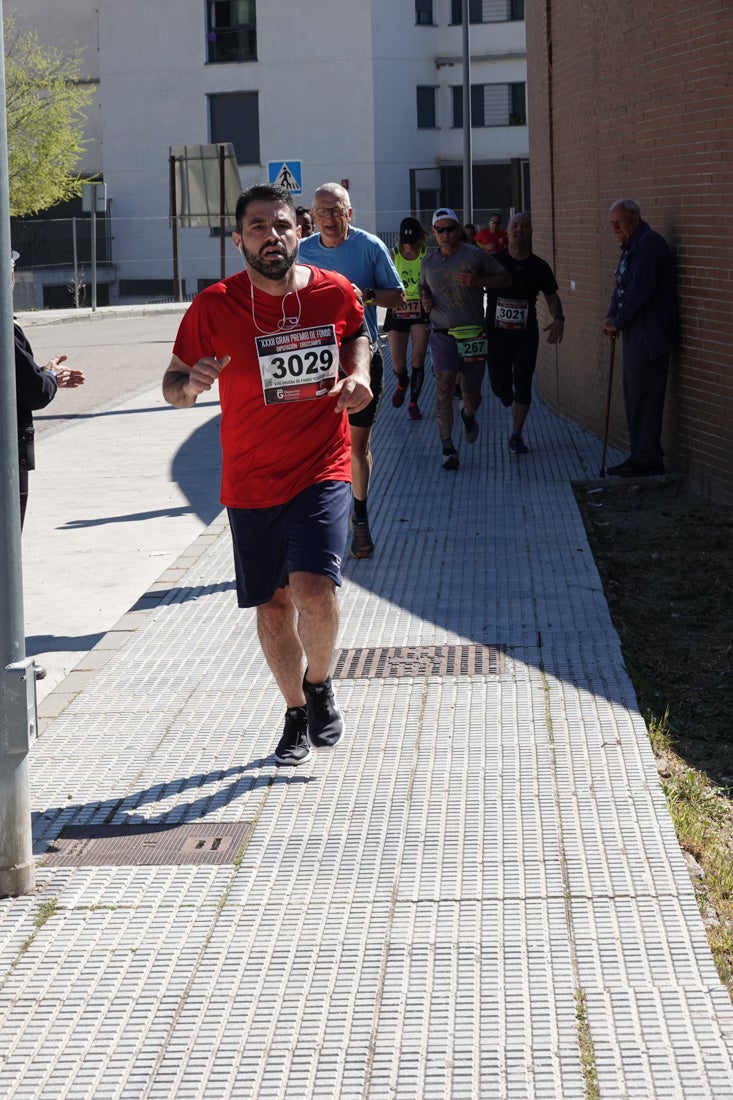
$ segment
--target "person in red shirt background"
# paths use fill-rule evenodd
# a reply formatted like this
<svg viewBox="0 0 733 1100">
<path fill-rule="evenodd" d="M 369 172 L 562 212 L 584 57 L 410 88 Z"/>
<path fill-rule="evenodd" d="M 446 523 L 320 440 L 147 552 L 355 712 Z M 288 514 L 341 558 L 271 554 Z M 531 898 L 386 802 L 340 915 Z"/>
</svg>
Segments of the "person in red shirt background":
<svg viewBox="0 0 733 1100">
<path fill-rule="evenodd" d="M 488 225 L 479 231 L 476 236 L 475 243 L 489 252 L 497 252 L 507 247 L 508 239 L 507 234 L 501 227 L 501 215 L 498 213 L 492 213 L 489 218 Z"/>
</svg>

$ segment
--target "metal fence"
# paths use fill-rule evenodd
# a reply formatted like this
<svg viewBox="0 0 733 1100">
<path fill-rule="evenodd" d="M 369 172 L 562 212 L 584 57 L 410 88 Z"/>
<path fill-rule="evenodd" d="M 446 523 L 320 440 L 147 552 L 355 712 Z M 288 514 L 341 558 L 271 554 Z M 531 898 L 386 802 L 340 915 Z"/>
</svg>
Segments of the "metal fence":
<svg viewBox="0 0 733 1100">
<path fill-rule="evenodd" d="M 169 217 L 119 218 L 114 216 L 111 207 L 105 215 L 96 215 L 96 229 L 90 215 L 61 218 L 10 219 L 12 247 L 21 255 L 15 266 L 14 308 L 18 310 L 67 309 L 112 305 L 188 300 L 206 286 L 241 269 L 241 259 L 228 240 L 222 250 L 218 230 L 192 229 L 179 230 L 179 279 L 175 280 L 172 229 Z M 396 246 L 398 233 L 396 229 L 378 234 L 390 248 Z M 397 227 L 403 215 L 394 214 L 394 223 Z M 429 229 L 429 216 L 423 221 Z"/>
</svg>

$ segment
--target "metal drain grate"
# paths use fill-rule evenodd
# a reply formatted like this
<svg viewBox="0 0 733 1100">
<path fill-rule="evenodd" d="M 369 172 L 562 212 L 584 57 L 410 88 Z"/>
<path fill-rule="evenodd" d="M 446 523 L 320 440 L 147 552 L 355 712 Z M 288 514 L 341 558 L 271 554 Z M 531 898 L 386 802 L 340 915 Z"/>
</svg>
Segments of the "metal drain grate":
<svg viewBox="0 0 733 1100">
<path fill-rule="evenodd" d="M 93 866 L 130 866 L 232 863 L 254 827 L 252 822 L 234 824 L 210 823 L 175 825 L 160 824 L 125 826 L 66 826 L 56 840 L 52 841 L 43 859 L 44 864 L 80 867 Z"/>
<path fill-rule="evenodd" d="M 486 645 L 447 645 L 443 646 L 388 647 L 371 647 L 340 650 L 337 656 L 333 677 L 338 679 L 377 678 L 411 678 L 429 676 L 488 676 L 501 674 L 505 668 L 505 657 L 502 647 Z"/>
</svg>

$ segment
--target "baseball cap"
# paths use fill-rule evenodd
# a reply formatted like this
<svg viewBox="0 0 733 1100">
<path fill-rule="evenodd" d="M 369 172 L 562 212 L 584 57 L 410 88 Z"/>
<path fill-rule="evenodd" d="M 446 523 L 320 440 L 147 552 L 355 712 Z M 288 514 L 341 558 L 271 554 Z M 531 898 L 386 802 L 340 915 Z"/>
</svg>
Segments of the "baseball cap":
<svg viewBox="0 0 733 1100">
<path fill-rule="evenodd" d="M 422 234 L 422 228 L 418 220 L 412 217 L 405 217 L 400 224 L 399 235 L 400 243 L 414 243 L 418 241 Z"/>
<path fill-rule="evenodd" d="M 14 268 L 16 261 L 20 258 L 20 254 L 15 250 L 11 250 L 11 267 Z"/>
<path fill-rule="evenodd" d="M 459 219 L 454 210 L 447 208 L 439 208 L 434 213 L 432 217 L 432 226 L 435 226 L 436 222 L 441 219 L 448 218 L 454 220 L 458 225 Z"/>
</svg>

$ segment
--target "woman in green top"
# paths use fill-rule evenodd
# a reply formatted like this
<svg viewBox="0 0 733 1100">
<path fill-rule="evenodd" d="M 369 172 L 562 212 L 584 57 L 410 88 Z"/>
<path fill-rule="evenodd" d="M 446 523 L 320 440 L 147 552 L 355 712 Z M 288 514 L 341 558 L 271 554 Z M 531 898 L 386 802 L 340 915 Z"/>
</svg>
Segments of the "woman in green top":
<svg viewBox="0 0 733 1100">
<path fill-rule="evenodd" d="M 421 262 L 426 252 L 427 234 L 418 220 L 407 216 L 400 225 L 398 246 L 392 250 L 392 258 L 404 287 L 406 299 L 405 307 L 398 309 L 388 309 L 383 330 L 387 332 L 394 372 L 397 379 L 397 385 L 392 397 L 393 406 L 397 408 L 403 406 L 409 382 L 410 388 L 408 415 L 411 420 L 418 420 L 422 418 L 418 400 L 424 379 L 425 360 L 428 342 L 428 318 L 421 305 L 418 287 Z M 407 368 L 408 341 L 411 342 L 411 376 Z"/>
</svg>

